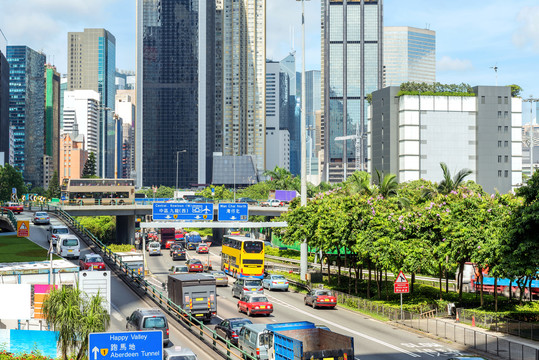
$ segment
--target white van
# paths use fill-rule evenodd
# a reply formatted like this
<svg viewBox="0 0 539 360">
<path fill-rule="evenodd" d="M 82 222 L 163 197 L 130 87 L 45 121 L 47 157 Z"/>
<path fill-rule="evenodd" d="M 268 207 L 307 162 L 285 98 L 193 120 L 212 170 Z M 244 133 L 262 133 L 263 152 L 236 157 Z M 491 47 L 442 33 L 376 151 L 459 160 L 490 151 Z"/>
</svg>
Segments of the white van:
<svg viewBox="0 0 539 360">
<path fill-rule="evenodd" d="M 56 249 L 58 255 L 68 258 L 74 258 L 78 259 L 80 256 L 80 241 L 75 235 L 69 234 L 67 235 L 60 235 L 57 240 Z"/>
<path fill-rule="evenodd" d="M 69 234 L 69 228 L 63 225 L 51 225 L 47 230 L 46 236 L 49 243 L 52 241 L 52 245 L 56 245 L 57 241 L 57 237 L 60 235 L 65 235 Z"/>
</svg>

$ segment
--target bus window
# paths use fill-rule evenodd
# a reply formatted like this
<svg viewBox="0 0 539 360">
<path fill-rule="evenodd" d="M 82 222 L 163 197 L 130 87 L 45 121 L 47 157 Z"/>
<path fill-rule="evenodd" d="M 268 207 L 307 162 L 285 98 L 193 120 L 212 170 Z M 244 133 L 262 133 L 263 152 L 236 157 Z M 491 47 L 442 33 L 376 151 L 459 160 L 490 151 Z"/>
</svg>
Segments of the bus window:
<svg viewBox="0 0 539 360">
<path fill-rule="evenodd" d="M 258 253 L 262 252 L 263 248 L 263 243 L 259 241 L 245 241 L 244 244 L 244 249 L 246 253 Z"/>
</svg>

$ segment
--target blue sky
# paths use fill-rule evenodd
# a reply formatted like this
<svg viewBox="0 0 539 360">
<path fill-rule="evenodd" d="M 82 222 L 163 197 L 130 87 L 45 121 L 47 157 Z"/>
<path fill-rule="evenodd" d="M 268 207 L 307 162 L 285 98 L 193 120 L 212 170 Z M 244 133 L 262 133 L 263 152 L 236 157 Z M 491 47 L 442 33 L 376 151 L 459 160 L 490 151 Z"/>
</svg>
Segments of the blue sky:
<svg viewBox="0 0 539 360">
<path fill-rule="evenodd" d="M 384 0 L 384 24 L 388 26 L 412 26 L 421 28 L 428 27 L 436 32 L 437 52 L 437 81 L 444 83 L 457 83 L 464 82 L 474 85 L 495 85 L 496 79 L 492 66 L 498 66 L 498 85 L 517 83 L 524 89 L 522 97 L 539 97 L 539 79 L 537 70 L 539 59 L 539 3 L 535 0 L 455 0 L 451 1 L 421 0 Z M 117 43 L 117 68 L 135 70 L 135 0 L 0 0 L 0 26 L 11 45 L 27 45 L 48 55 L 48 61 L 55 64 L 62 73 L 66 71 L 67 31 L 81 31 L 86 27 L 104 27 L 115 35 Z M 294 34 L 298 71 L 301 63 L 301 3 L 294 0 L 267 0 L 267 57 L 277 61 L 284 58 L 291 49 L 291 34 Z M 306 1 L 306 69 L 320 69 L 320 0 Z"/>
</svg>

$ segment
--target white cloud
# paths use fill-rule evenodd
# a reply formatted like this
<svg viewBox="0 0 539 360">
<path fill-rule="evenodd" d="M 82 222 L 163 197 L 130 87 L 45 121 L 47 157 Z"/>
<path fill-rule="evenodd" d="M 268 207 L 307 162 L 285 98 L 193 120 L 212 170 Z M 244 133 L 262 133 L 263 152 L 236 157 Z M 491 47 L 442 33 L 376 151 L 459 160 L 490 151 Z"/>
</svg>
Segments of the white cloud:
<svg viewBox="0 0 539 360">
<path fill-rule="evenodd" d="M 471 61 L 467 59 L 462 59 L 452 58 L 448 56 L 443 56 L 437 63 L 437 70 L 440 71 L 461 71 L 459 72 L 465 71 L 472 70 L 473 66 Z"/>
<path fill-rule="evenodd" d="M 539 51 L 539 22 L 536 21 L 539 16 L 539 6 L 534 7 L 525 7 L 521 9 L 516 19 L 519 26 L 513 35 L 513 42 L 516 47 L 523 48 L 529 46 L 535 51 Z"/>
</svg>

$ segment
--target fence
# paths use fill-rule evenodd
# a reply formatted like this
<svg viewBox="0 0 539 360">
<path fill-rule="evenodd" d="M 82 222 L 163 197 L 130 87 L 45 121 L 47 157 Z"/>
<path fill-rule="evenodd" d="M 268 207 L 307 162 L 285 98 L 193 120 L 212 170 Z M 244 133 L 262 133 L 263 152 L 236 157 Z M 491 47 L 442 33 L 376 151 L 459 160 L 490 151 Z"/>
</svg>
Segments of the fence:
<svg viewBox="0 0 539 360">
<path fill-rule="evenodd" d="M 210 345 L 212 349 L 229 359 L 249 359 L 256 360 L 256 358 L 241 350 L 226 339 L 221 337 L 213 330 L 205 325 L 186 311 L 169 299 L 166 294 L 140 276 L 132 269 L 128 269 L 127 265 L 96 237 L 76 220 L 68 214 L 60 209 L 56 208 L 50 208 L 49 211 L 53 211 L 72 226 L 77 231 L 79 236 L 86 239 L 96 252 L 101 252 L 105 260 L 112 269 L 116 270 L 118 275 L 130 286 L 147 295 L 156 303 L 177 320 L 182 323 L 193 333 L 200 339 Z"/>
<path fill-rule="evenodd" d="M 534 348 L 523 344 L 510 341 L 488 333 L 471 329 L 455 323 L 451 320 L 444 320 L 436 318 L 437 314 L 436 309 L 422 308 L 420 313 L 416 313 L 405 311 L 401 314 L 400 310 L 393 307 L 385 306 L 372 301 L 344 293 L 335 291 L 338 303 L 364 312 L 383 317 L 391 321 L 435 335 L 489 354 L 492 354 L 504 359 L 539 360 L 539 349 Z M 464 313 L 463 309 L 458 309 L 460 313 Z M 431 316 L 434 311 L 435 316 Z M 461 322 L 463 318 L 459 318 Z"/>
<path fill-rule="evenodd" d="M 0 215 L 3 216 L 7 216 L 8 219 L 10 223 L 14 230 L 15 231 L 17 231 L 17 220 L 13 212 L 8 209 L 0 208 Z"/>
<path fill-rule="evenodd" d="M 501 317 L 484 314 L 468 309 L 459 308 L 457 310 L 460 322 L 470 324 L 474 323 L 477 326 L 490 330 L 520 337 L 527 338 L 532 340 L 539 341 L 539 325 L 537 324 Z"/>
</svg>

